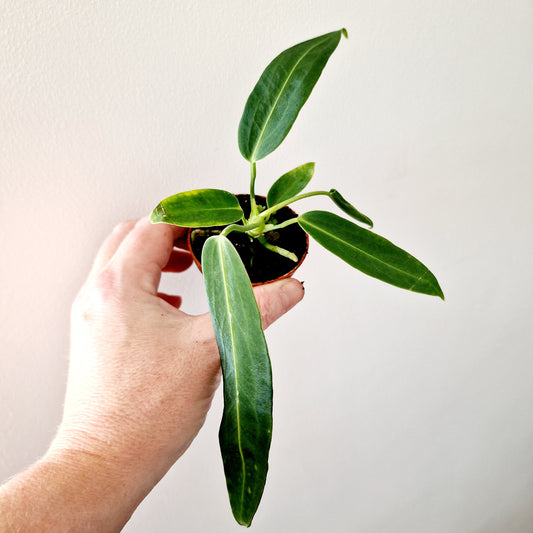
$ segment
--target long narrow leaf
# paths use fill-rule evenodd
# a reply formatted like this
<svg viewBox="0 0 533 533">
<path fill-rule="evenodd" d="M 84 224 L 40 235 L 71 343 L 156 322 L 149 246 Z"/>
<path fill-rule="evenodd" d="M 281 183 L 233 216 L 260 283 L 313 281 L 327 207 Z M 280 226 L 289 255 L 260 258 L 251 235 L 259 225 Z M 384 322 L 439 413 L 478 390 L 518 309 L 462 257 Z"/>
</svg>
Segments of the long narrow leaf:
<svg viewBox="0 0 533 533">
<path fill-rule="evenodd" d="M 348 36 L 345 29 L 326 34 L 293 46 L 280 54 L 268 65 L 248 98 L 239 126 L 238 135 L 239 148 L 244 158 L 251 162 L 260 160 L 279 146 L 291 128 L 297 116 L 310 94 L 329 58 L 337 46 L 342 35 Z"/>
<path fill-rule="evenodd" d="M 268 469 L 268 454 L 271 440 L 272 422 L 272 385 L 270 359 L 261 323 L 261 318 L 248 276 L 234 247 L 226 237 L 214 236 L 207 240 L 203 248 L 202 264 L 209 306 L 221 359 L 224 387 L 224 411 L 219 433 L 219 438 L 230 502 L 235 519 L 241 524 L 249 526 L 260 502 Z"/>
<path fill-rule="evenodd" d="M 299 223 L 304 230 L 320 244 L 355 268 L 371 276 L 401 288 L 430 295 L 434 295 L 444 299 L 442 291 L 434 275 L 419 261 L 384 238 L 341 217 L 325 211 L 311 211 L 299 216 Z"/>
<path fill-rule="evenodd" d="M 151 223 L 164 223 L 187 227 L 199 227 L 223 225 L 230 224 L 242 218 L 243 214 L 237 198 L 232 194 L 226 191 L 215 189 L 199 189 L 180 193 L 169 197 L 160 202 L 152 212 L 150 217 Z"/>
</svg>

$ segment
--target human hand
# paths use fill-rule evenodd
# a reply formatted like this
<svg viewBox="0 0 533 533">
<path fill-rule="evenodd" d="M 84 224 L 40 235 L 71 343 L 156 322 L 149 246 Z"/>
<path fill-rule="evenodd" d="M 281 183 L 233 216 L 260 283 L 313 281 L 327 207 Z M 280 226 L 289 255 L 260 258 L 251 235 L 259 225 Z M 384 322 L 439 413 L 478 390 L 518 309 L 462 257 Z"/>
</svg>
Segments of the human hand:
<svg viewBox="0 0 533 533">
<path fill-rule="evenodd" d="M 98 458 L 107 464 L 109 475 L 119 475 L 138 486 L 135 498 L 140 501 L 187 448 L 201 428 L 220 380 L 220 361 L 209 314 L 191 317 L 180 310 L 181 297 L 157 293 L 162 271 L 181 272 L 191 264 L 189 253 L 173 248 L 173 242 L 184 234 L 184 229 L 162 224 L 152 225 L 146 218 L 136 222 L 126 222 L 117 227 L 100 249 L 91 272 L 73 305 L 70 365 L 63 420 L 49 452 L 52 457 L 81 452 Z M 254 289 L 265 328 L 303 298 L 303 286 L 296 280 L 288 279 Z"/>
</svg>

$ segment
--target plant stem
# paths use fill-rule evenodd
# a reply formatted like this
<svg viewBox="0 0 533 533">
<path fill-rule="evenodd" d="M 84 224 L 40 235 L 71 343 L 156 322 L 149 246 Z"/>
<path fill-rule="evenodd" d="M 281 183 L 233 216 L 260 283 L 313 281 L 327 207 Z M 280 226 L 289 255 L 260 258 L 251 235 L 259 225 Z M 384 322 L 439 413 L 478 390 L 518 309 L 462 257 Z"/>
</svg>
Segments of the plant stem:
<svg viewBox="0 0 533 533">
<path fill-rule="evenodd" d="M 281 229 L 290 225 L 298 222 L 298 217 L 293 218 L 276 225 L 266 225 L 265 228 L 265 234 L 269 231 L 274 231 L 280 229 Z"/>
<path fill-rule="evenodd" d="M 250 192 L 250 208 L 251 210 L 250 215 L 250 219 L 258 214 L 258 211 L 255 199 L 255 190 L 256 168 L 256 163 L 252 161 L 251 166 Z"/>
<path fill-rule="evenodd" d="M 245 225 L 236 224 L 232 224 L 225 227 L 220 234 L 222 236 L 227 237 L 227 235 L 233 231 L 242 232 L 247 232 L 263 225 L 265 223 L 262 221 L 259 222 Z"/>
<path fill-rule="evenodd" d="M 232 224 L 224 228 L 220 234 L 222 236 L 227 237 L 227 235 L 233 231 L 248 233 L 252 238 L 257 238 L 262 245 L 269 250 L 289 259 L 297 263 L 298 259 L 297 256 L 293 253 L 285 249 L 271 244 L 267 242 L 264 234 L 270 231 L 278 230 L 298 222 L 298 218 L 296 217 L 275 225 L 264 225 L 264 219 L 262 219 L 258 222 L 244 225 L 236 224 Z M 261 234 L 256 236 L 250 233 L 250 231 L 255 229 L 262 226 L 264 230 Z"/>
<path fill-rule="evenodd" d="M 261 244 L 267 249 L 284 257 L 289 259 L 294 262 L 298 262 L 298 257 L 293 253 L 285 249 L 271 244 L 267 242 L 265 236 L 261 235 L 258 239 Z"/>
<path fill-rule="evenodd" d="M 329 196 L 331 191 L 315 191 L 301 194 L 288 199 L 267 209 L 260 214 L 260 216 L 266 219 L 271 215 L 280 209 L 296 201 L 306 198 L 319 195 L 324 195 Z"/>
</svg>

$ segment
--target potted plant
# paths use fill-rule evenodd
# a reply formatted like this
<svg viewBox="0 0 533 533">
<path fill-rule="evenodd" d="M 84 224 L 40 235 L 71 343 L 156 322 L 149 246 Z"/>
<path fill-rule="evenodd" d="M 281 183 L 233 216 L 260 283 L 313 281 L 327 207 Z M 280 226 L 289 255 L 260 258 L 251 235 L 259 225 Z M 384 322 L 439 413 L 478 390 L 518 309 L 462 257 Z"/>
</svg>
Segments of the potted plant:
<svg viewBox="0 0 533 533">
<path fill-rule="evenodd" d="M 276 180 L 264 199 L 255 196 L 256 163 L 278 147 L 288 133 L 342 36 L 347 37 L 346 29 L 341 29 L 298 44 L 279 54 L 265 69 L 247 100 L 238 130 L 239 150 L 250 165 L 250 189 L 247 197 L 216 189 L 202 189 L 179 193 L 161 201 L 151 214 L 151 222 L 172 224 L 190 228 L 189 241 L 200 262 L 220 356 L 223 376 L 224 408 L 219 438 L 230 502 L 237 523 L 249 526 L 260 502 L 266 479 L 272 427 L 272 381 L 270 360 L 250 277 L 255 278 L 254 268 L 268 269 L 270 262 L 283 263 L 287 268 L 280 276 L 290 275 L 294 266 L 306 255 L 307 235 L 356 269 L 398 287 L 443 298 L 443 293 L 434 275 L 418 260 L 371 230 L 373 222 L 353 206 L 336 190 L 303 192 L 314 174 L 314 162 L 300 165 Z M 311 196 L 326 196 L 353 221 L 328 211 L 309 211 L 299 215 L 287 210 L 289 205 Z M 296 241 L 303 238 L 304 248 Z M 279 268 L 273 277 L 280 277 Z"/>
</svg>

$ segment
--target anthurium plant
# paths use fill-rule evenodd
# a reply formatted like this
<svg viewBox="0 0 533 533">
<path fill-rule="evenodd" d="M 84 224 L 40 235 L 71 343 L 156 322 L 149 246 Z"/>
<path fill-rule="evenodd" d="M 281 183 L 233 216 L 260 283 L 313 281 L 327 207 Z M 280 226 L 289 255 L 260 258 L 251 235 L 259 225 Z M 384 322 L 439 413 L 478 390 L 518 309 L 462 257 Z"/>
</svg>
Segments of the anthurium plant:
<svg viewBox="0 0 533 533">
<path fill-rule="evenodd" d="M 202 189 L 179 193 L 162 200 L 152 212 L 150 221 L 194 228 L 204 235 L 201 263 L 209 307 L 220 354 L 223 375 L 224 407 L 219 438 L 231 508 L 238 523 L 249 526 L 260 502 L 266 479 L 272 428 L 272 380 L 270 359 L 258 309 L 247 270 L 231 239 L 232 235 L 239 235 L 249 242 L 264 248 L 272 258 L 281 256 L 290 263 L 299 260 L 293 250 L 279 246 L 269 237 L 295 225 L 325 248 L 356 269 L 397 287 L 443 298 L 443 293 L 436 278 L 423 264 L 408 253 L 372 231 L 372 221 L 358 210 L 335 189 L 304 192 L 314 173 L 314 163 L 303 164 L 284 174 L 270 187 L 265 201 L 259 202 L 255 194 L 256 163 L 275 150 L 285 138 L 316 83 L 331 55 L 347 31 L 340 29 L 298 44 L 282 52 L 267 66 L 247 100 L 238 130 L 238 143 L 241 154 L 250 164 L 249 205 L 245 214 L 236 195 L 219 189 Z M 312 196 L 325 196 L 349 219 L 325 210 L 313 210 L 281 220 L 277 216 L 283 208 Z"/>
</svg>

